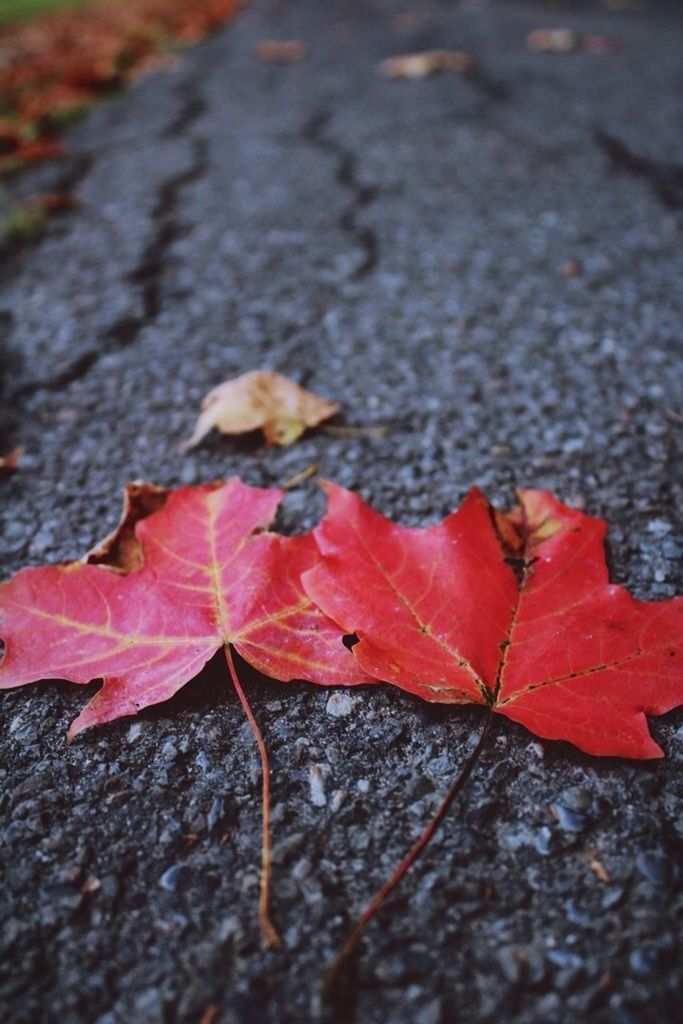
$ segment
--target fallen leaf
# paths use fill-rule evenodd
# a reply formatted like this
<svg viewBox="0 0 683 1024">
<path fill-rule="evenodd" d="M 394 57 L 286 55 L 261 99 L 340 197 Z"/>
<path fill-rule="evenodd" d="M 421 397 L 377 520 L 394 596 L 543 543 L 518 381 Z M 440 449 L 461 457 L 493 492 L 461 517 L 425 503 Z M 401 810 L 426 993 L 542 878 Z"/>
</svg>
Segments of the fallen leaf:
<svg viewBox="0 0 683 1024">
<path fill-rule="evenodd" d="M 0 472 L 9 473 L 16 471 L 19 467 L 24 451 L 23 447 L 17 447 L 0 457 Z"/>
<path fill-rule="evenodd" d="M 268 443 L 286 445 L 295 441 L 307 427 L 313 427 L 338 412 L 341 406 L 304 389 L 281 374 L 265 371 L 251 371 L 221 384 L 209 392 L 202 401 L 202 410 L 191 437 L 179 447 L 183 452 L 197 445 L 214 427 L 226 434 L 240 434 L 261 428 Z"/>
<path fill-rule="evenodd" d="M 140 481 L 134 481 L 125 484 L 123 508 L 119 522 L 114 530 L 88 552 L 83 561 L 89 564 L 99 564 L 122 573 L 129 573 L 143 566 L 143 550 L 135 532 L 137 523 L 162 507 L 165 503 L 170 493 L 168 489 Z"/>
<path fill-rule="evenodd" d="M 377 65 L 377 72 L 384 77 L 392 79 L 404 78 L 411 79 L 421 79 L 441 71 L 447 71 L 459 73 L 465 73 L 472 70 L 474 63 L 471 57 L 467 53 L 457 50 L 434 50 L 402 55 L 384 60 Z"/>
<path fill-rule="evenodd" d="M 282 41 L 269 39 L 258 42 L 255 48 L 255 52 L 258 59 L 265 62 L 292 63 L 299 62 L 304 59 L 307 53 L 307 48 L 305 44 L 297 40 Z"/>
<path fill-rule="evenodd" d="M 571 29 L 563 27 L 561 28 L 539 28 L 529 33 L 526 40 L 528 49 L 537 52 L 562 54 L 574 52 L 578 50 L 598 56 L 610 55 L 619 51 L 619 44 L 613 38 L 599 34 L 580 34 Z"/>
<path fill-rule="evenodd" d="M 207 34 L 234 15 L 241 0 L 197 0 L 184 4 L 174 0 L 111 0 L 75 7 L 67 5 L 64 9 L 3 27 L 0 39 L 0 93 L 4 115 L 0 122 L 0 170 L 11 170 L 25 163 L 55 156 L 62 148 L 55 136 L 66 123 L 98 98 L 158 65 L 172 46 L 193 41 Z"/>
<path fill-rule="evenodd" d="M 137 522 L 135 535 L 143 561 L 141 567 L 124 576 L 103 566 L 78 562 L 21 570 L 8 582 L 0 585 L 0 623 L 6 649 L 0 667 L 0 690 L 48 678 L 66 679 L 82 684 L 103 676 L 103 684 L 68 731 L 71 738 L 90 726 L 139 712 L 142 708 L 167 700 L 199 672 L 212 655 L 227 643 L 259 671 L 279 680 L 305 679 L 327 685 L 365 679 L 342 641 L 342 632 L 314 606 L 301 587 L 299 576 L 319 559 L 311 533 L 289 538 L 266 531 L 283 492 L 249 487 L 234 477 L 225 483 L 180 488 L 170 494 L 161 508 Z M 114 542 L 104 541 L 95 557 L 110 557 L 118 568 L 132 554 L 125 522 Z"/>
<path fill-rule="evenodd" d="M 320 558 L 311 533 L 288 538 L 267 531 L 283 492 L 249 487 L 234 477 L 225 483 L 181 488 L 169 494 L 141 483 L 128 488 L 121 525 L 98 547 L 96 556 L 120 570 L 141 561 L 140 567 L 125 575 L 105 566 L 78 562 L 22 570 L 0 587 L 0 631 L 5 647 L 0 669 L 0 690 L 23 685 L 45 678 L 57 678 L 83 684 L 102 676 L 102 686 L 73 722 L 67 735 L 71 739 L 88 727 L 129 715 L 168 699 L 195 676 L 216 652 L 223 648 L 230 677 L 258 745 L 262 765 L 263 809 L 262 875 L 259 914 L 264 945 L 276 945 L 279 939 L 267 913 L 270 864 L 269 817 L 269 769 L 265 746 L 235 669 L 232 648 L 259 671 L 279 680 L 303 679 L 325 685 L 369 681 L 344 645 L 342 631 L 314 606 L 301 587 L 301 574 Z M 158 501 L 161 506 L 147 516 L 144 512 Z"/>
<path fill-rule="evenodd" d="M 527 37 L 527 47 L 534 52 L 558 53 L 565 53 L 577 49 L 579 42 L 579 35 L 570 28 L 539 28 L 529 33 Z"/>
<path fill-rule="evenodd" d="M 363 671 L 435 703 L 478 703 L 523 725 L 541 738 L 565 740 L 591 754 L 641 758 L 660 757 L 662 752 L 649 734 L 645 714 L 662 714 L 683 703 L 683 597 L 653 602 L 635 600 L 624 588 L 609 584 L 603 548 L 604 522 L 563 505 L 545 491 L 520 490 L 520 505 L 507 514 L 496 512 L 476 489 L 471 490 L 458 510 L 436 525 L 421 529 L 398 526 L 372 510 L 354 493 L 327 483 L 329 510 L 314 532 L 324 560 L 303 575 L 305 590 L 321 609 L 358 640 L 352 651 Z"/>
</svg>

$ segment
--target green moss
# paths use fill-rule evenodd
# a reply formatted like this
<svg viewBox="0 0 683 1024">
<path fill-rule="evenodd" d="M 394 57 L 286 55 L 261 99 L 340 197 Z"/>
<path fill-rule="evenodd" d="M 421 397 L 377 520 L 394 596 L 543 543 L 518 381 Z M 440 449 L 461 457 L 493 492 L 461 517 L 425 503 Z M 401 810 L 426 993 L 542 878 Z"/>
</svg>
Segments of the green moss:
<svg viewBox="0 0 683 1024">
<path fill-rule="evenodd" d="M 71 6 L 81 6 L 93 0 L 0 0 L 0 23 L 16 21 L 61 8 Z"/>
<path fill-rule="evenodd" d="M 43 227 L 47 218 L 44 208 L 35 202 L 28 200 L 11 207 L 4 219 L 0 223 L 0 241 L 17 240 L 30 238 L 36 235 Z"/>
</svg>

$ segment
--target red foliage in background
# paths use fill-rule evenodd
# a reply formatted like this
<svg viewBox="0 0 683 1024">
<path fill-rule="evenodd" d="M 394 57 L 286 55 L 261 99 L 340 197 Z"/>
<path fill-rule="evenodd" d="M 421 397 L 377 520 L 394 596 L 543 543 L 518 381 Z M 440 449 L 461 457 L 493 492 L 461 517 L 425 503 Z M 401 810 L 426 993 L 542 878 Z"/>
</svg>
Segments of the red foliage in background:
<svg viewBox="0 0 683 1024">
<path fill-rule="evenodd" d="M 72 8 L 7 28 L 0 35 L 0 169 L 12 168 L 20 164 L 56 155 L 62 149 L 58 136 L 60 123 L 96 98 L 121 86 L 159 61 L 159 55 L 175 44 L 193 42 L 215 29 L 232 16 L 241 4 L 239 0 L 127 0 L 108 0 L 91 6 Z"/>
</svg>

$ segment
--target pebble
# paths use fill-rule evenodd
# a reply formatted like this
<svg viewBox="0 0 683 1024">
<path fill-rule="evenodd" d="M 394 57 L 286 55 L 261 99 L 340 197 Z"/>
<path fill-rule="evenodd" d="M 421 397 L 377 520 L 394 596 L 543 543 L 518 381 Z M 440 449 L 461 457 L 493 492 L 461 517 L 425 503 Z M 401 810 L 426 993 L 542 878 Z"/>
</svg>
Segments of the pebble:
<svg viewBox="0 0 683 1024">
<path fill-rule="evenodd" d="M 120 883 L 118 878 L 112 874 L 107 874 L 101 880 L 99 894 L 100 900 L 104 900 L 110 902 L 116 899 L 120 890 Z"/>
<path fill-rule="evenodd" d="M 546 959 L 554 965 L 565 969 L 568 968 L 576 969 L 583 966 L 583 959 L 578 955 L 564 949 L 559 948 L 546 951 Z"/>
<path fill-rule="evenodd" d="M 141 993 L 135 998 L 134 1007 L 135 1019 L 140 1020 L 144 1020 L 148 1024 L 163 1024 L 165 1013 L 162 997 L 158 990 L 154 989 L 147 989 Z"/>
<path fill-rule="evenodd" d="M 635 866 L 643 878 L 655 885 L 667 885 L 671 876 L 669 859 L 663 849 L 659 848 L 646 851 L 640 851 L 635 858 Z"/>
<path fill-rule="evenodd" d="M 335 691 L 329 697 L 326 704 L 326 712 L 328 716 L 335 718 L 342 718 L 347 716 L 352 713 L 356 700 L 354 696 L 343 691 Z"/>
<path fill-rule="evenodd" d="M 178 756 L 178 750 L 174 742 L 168 739 L 163 745 L 161 749 L 161 755 L 164 761 L 171 762 L 175 761 Z"/>
<path fill-rule="evenodd" d="M 273 847 L 272 852 L 272 861 L 276 864 L 281 864 L 285 862 L 291 853 L 297 850 L 304 842 L 307 836 L 302 832 L 295 832 L 276 843 Z"/>
<path fill-rule="evenodd" d="M 346 790 L 340 788 L 334 790 L 331 796 L 330 803 L 330 807 L 333 812 L 337 812 L 343 804 L 348 794 Z"/>
<path fill-rule="evenodd" d="M 641 947 L 632 951 L 629 957 L 629 963 L 634 972 L 638 975 L 644 977 L 657 974 L 660 968 L 661 962 L 661 955 L 659 949 L 653 944 L 646 944 Z"/>
<path fill-rule="evenodd" d="M 564 789 L 561 794 L 560 799 L 562 804 L 567 808 L 576 812 L 587 812 L 591 808 L 593 800 L 591 791 L 581 786 L 572 786 Z"/>
<path fill-rule="evenodd" d="M 585 815 L 573 810 L 562 803 L 556 802 L 551 805 L 551 810 L 556 818 L 557 822 L 557 827 L 562 831 L 566 832 L 579 833 L 586 827 L 587 821 Z"/>
<path fill-rule="evenodd" d="M 505 977 L 511 984 L 515 985 L 520 982 L 522 975 L 522 969 L 525 951 L 522 947 L 511 946 L 503 947 L 497 954 L 497 959 Z"/>
<path fill-rule="evenodd" d="M 322 764 L 312 764 L 309 770 L 309 782 L 311 803 L 318 807 L 324 807 L 327 802 L 325 791 L 325 779 L 327 771 L 326 766 Z"/>
<path fill-rule="evenodd" d="M 622 900 L 624 893 L 623 888 L 619 887 L 608 890 L 603 897 L 601 905 L 605 909 L 611 909 L 617 905 Z"/>
<path fill-rule="evenodd" d="M 534 846 L 536 839 L 535 835 L 529 827 L 521 823 L 506 829 L 500 837 L 500 843 L 503 848 L 509 851 L 514 852 L 525 846 Z"/>
<path fill-rule="evenodd" d="M 431 1001 L 423 1007 L 415 1011 L 413 1018 L 414 1024 L 439 1024 L 442 1020 L 442 1000 L 438 998 Z"/>
<path fill-rule="evenodd" d="M 552 834 L 551 829 L 546 826 L 542 826 L 538 831 L 533 844 L 538 853 L 539 853 L 543 856 L 548 856 L 551 851 L 551 846 Z"/>
<path fill-rule="evenodd" d="M 176 891 L 187 884 L 191 876 L 191 870 L 186 864 L 178 864 L 172 866 L 164 872 L 160 878 L 159 883 L 162 888 L 168 891 Z"/>
<path fill-rule="evenodd" d="M 209 831 L 213 830 L 213 829 L 224 812 L 224 805 L 222 799 L 214 797 L 206 819 Z"/>
</svg>

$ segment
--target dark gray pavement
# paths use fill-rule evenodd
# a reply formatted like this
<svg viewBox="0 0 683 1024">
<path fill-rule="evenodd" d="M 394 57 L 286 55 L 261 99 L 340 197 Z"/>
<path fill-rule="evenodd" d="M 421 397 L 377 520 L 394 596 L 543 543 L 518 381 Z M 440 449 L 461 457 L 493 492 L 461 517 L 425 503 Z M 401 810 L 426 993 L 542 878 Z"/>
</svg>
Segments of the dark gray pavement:
<svg viewBox="0 0 683 1024">
<path fill-rule="evenodd" d="M 3 370 L 2 447 L 26 446 L 22 471 L 0 482 L 3 571 L 78 556 L 115 523 L 123 481 L 141 477 L 170 485 L 238 474 L 254 485 L 277 484 L 311 463 L 404 523 L 428 523 L 452 508 L 472 482 L 507 504 L 515 484 L 547 487 L 609 520 L 613 577 L 650 600 L 682 591 L 683 122 L 682 21 L 675 5 L 565 4 L 560 14 L 540 3 L 253 2 L 235 24 L 182 56 L 181 63 L 94 110 L 70 135 L 70 156 L 13 181 L 12 197 L 66 184 L 84 201 L 82 212 L 53 222 L 38 244 L 3 252 L 0 319 Z M 197 1024 L 215 1003 L 220 1024 L 315 1021 L 314 992 L 323 968 L 356 913 L 430 814 L 480 725 L 476 710 L 433 708 L 385 687 L 334 701 L 320 688 L 266 682 L 246 672 L 248 691 L 272 753 L 274 799 L 274 915 L 285 936 L 281 951 L 261 952 L 255 915 L 259 850 L 258 761 L 244 718 L 217 664 L 167 705 L 87 734 L 67 749 L 63 733 L 85 698 L 77 688 L 52 682 L 2 696 L 2 894 L 0 1018 L 9 1024 Z M 574 1024 L 673 1024 L 680 1020 L 683 815 L 683 712 L 652 723 L 667 759 L 653 765 L 594 760 L 506 723 L 423 861 L 371 928 L 335 1020 L 373 1024 Z M 344 404 L 346 423 L 391 427 L 383 440 L 315 434 L 282 451 L 216 437 L 184 457 L 173 447 L 191 428 L 201 394 L 224 378 L 260 366 L 277 369 Z M 476 57 L 476 73 L 414 82 L 383 82 L 373 68 L 386 55 L 436 46 L 463 48 Z M 523 43 L 530 28 L 562 24 L 619 39 L 620 54 L 531 55 Z M 261 37 L 300 38 L 311 46 L 307 61 L 290 67 L 260 64 L 251 51 Z M 288 495 L 282 526 L 296 532 L 314 523 L 322 503 L 311 482 Z M 409 8 L 413 23 L 391 21 Z"/>
</svg>

